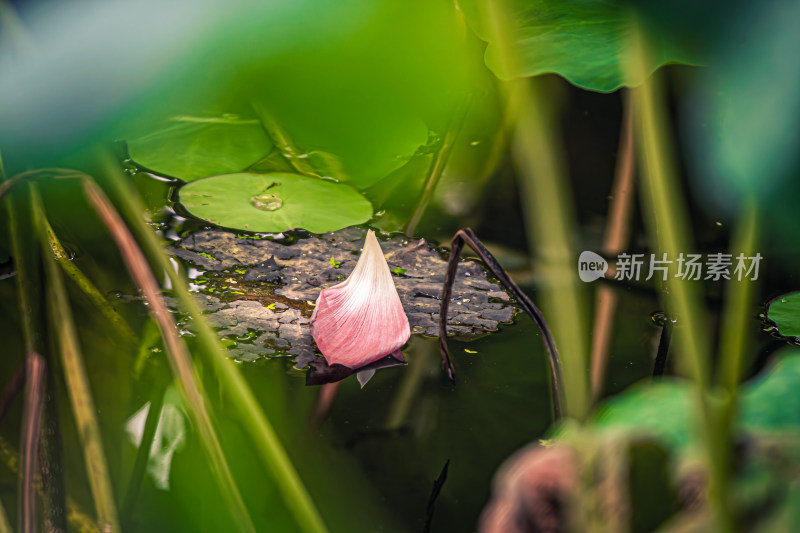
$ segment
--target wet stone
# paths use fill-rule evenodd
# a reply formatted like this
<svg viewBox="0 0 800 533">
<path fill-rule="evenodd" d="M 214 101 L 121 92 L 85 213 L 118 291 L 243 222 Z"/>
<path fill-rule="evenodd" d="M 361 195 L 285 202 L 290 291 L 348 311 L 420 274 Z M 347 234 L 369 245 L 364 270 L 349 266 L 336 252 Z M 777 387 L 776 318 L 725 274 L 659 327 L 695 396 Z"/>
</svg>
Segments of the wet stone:
<svg viewBox="0 0 800 533">
<path fill-rule="evenodd" d="M 219 230 L 205 230 L 190 235 L 170 247 L 169 252 L 203 272 L 202 289 L 196 295 L 211 324 L 227 342 L 230 357 L 244 361 L 281 355 L 294 357 L 297 368 L 304 368 L 318 353 L 310 333 L 309 322 L 313 306 L 321 290 L 344 281 L 356 265 L 366 233 L 361 227 L 318 235 L 302 232 L 284 241 L 258 236 L 240 235 Z M 401 235 L 381 239 L 381 246 L 391 270 L 401 269 L 393 278 L 414 334 L 437 336 L 441 292 L 446 272 L 446 256 L 423 239 L 409 240 Z M 459 263 L 448 314 L 448 335 L 469 338 L 482 336 L 513 320 L 516 306 L 502 286 L 489 278 L 481 263 L 467 258 Z"/>
</svg>

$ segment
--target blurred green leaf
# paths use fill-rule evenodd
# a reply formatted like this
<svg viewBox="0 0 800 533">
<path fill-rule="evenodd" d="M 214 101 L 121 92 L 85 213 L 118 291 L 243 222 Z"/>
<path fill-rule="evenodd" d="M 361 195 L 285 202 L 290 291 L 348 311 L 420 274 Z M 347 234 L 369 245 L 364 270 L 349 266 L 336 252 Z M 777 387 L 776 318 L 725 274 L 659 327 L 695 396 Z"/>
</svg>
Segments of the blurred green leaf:
<svg viewBox="0 0 800 533">
<path fill-rule="evenodd" d="M 489 44 L 486 54 L 486 63 L 499 78 L 508 79 L 551 73 L 559 74 L 577 86 L 594 91 L 609 92 L 624 86 L 637 86 L 642 80 L 633 77 L 626 64 L 633 22 L 644 24 L 652 49 L 650 72 L 665 64 L 673 62 L 695 64 L 701 59 L 697 42 L 682 31 L 687 19 L 681 15 L 693 14 L 699 17 L 709 15 L 705 10 L 693 11 L 682 5 L 670 12 L 667 20 L 659 16 L 659 24 L 650 24 L 654 2 L 633 3 L 627 0 L 575 0 L 567 2 L 555 0 L 509 0 L 499 3 L 488 0 L 465 0 L 460 3 L 474 31 Z M 502 33 L 492 29 L 491 18 L 495 18 Z M 507 10 L 506 14 L 500 12 L 504 4 Z M 505 54 L 504 47 L 508 44 L 510 48 Z"/>
<path fill-rule="evenodd" d="M 603 406 L 594 420 L 594 425 L 599 428 L 604 428 L 640 432 L 653 437 L 673 448 L 684 448 L 689 441 L 690 431 L 690 418 L 692 402 L 690 385 L 682 380 L 665 379 L 655 384 L 647 383 L 638 384 L 610 400 Z"/>
<path fill-rule="evenodd" d="M 800 357 L 796 350 L 790 349 L 786 355 L 778 359 L 771 369 L 750 381 L 741 393 L 739 419 L 740 425 L 750 431 L 778 432 L 783 431 L 800 432 L 800 395 L 796 394 L 800 386 Z"/>
<path fill-rule="evenodd" d="M 800 64 L 793 55 L 800 47 L 800 3 L 788 0 L 771 0 L 763 3 L 750 4 L 718 45 L 707 69 L 699 80 L 685 115 L 693 138 L 688 145 L 693 151 L 700 191 L 713 205 L 732 216 L 737 216 L 748 197 L 769 201 L 771 215 L 778 218 L 774 228 L 779 232 L 791 227 L 791 237 L 797 224 L 796 195 L 796 178 L 800 167 L 796 148 L 800 140 Z"/>
<path fill-rule="evenodd" d="M 220 117 L 174 117 L 162 129 L 127 142 L 129 155 L 137 164 L 157 173 L 188 181 L 209 176 L 242 171 L 268 155 L 272 146 L 258 120 L 241 119 L 231 115 Z"/>
<path fill-rule="evenodd" d="M 655 384 L 642 383 L 611 399 L 604 405 L 594 419 L 593 425 L 600 429 L 620 430 L 654 437 L 675 449 L 684 449 L 693 439 L 694 416 L 699 415 L 692 412 L 692 395 L 696 393 L 688 382 L 675 379 L 663 379 Z M 739 428 L 749 432 L 765 432 L 788 431 L 800 434 L 800 397 L 794 392 L 800 388 L 800 356 L 794 349 L 782 353 L 773 366 L 741 387 L 738 422 Z"/>
<path fill-rule="evenodd" d="M 323 233 L 366 222 L 372 215 L 372 205 L 350 186 L 316 178 L 286 173 L 260 174 L 238 173 L 205 178 L 191 182 L 180 189 L 180 202 L 191 214 L 220 226 L 255 232 L 279 232 L 295 228 L 302 228 L 315 233 Z"/>
</svg>

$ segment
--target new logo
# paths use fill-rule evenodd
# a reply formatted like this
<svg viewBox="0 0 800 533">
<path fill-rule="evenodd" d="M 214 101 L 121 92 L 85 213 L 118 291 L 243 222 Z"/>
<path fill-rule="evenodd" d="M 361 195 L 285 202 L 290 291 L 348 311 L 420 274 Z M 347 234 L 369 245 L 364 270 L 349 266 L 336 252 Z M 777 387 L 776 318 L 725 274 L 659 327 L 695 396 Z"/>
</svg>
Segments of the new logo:
<svg viewBox="0 0 800 533">
<path fill-rule="evenodd" d="M 578 261 L 579 278 L 584 282 L 591 282 L 603 277 L 608 269 L 608 264 L 606 260 L 595 252 L 589 251 L 583 251 L 580 255 Z"/>
</svg>

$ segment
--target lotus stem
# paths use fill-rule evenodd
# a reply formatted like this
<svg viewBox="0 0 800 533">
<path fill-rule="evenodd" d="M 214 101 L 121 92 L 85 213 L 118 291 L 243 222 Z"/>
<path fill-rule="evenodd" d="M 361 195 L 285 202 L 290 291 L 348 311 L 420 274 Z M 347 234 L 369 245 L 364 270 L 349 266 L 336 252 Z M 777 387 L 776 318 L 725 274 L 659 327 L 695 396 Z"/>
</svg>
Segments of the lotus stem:
<svg viewBox="0 0 800 533">
<path fill-rule="evenodd" d="M 554 338 L 547 322 L 540 310 L 530 299 L 513 281 L 488 250 L 483 245 L 471 229 L 467 228 L 458 231 L 452 240 L 451 249 L 445 281 L 442 293 L 439 320 L 439 340 L 442 357 L 442 366 L 451 382 L 455 383 L 455 370 L 448 351 L 446 326 L 450 297 L 458 266 L 460 253 L 465 243 L 473 249 L 489 270 L 517 300 L 526 312 L 530 316 L 541 333 L 549 363 L 553 416 L 555 420 L 560 420 L 563 415 L 562 400 L 562 368 L 559 354 Z"/>
</svg>

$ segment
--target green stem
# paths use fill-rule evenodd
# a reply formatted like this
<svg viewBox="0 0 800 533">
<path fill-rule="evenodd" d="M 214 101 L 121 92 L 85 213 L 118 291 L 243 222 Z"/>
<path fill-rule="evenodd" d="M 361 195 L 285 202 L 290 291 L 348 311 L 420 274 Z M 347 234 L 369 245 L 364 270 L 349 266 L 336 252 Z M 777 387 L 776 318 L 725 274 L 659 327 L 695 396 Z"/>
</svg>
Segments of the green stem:
<svg viewBox="0 0 800 533">
<path fill-rule="evenodd" d="M 44 388 L 44 360 L 41 354 L 45 347 L 42 306 L 43 296 L 40 283 L 41 265 L 37 244 L 31 230 L 30 187 L 20 187 L 15 189 L 6 202 L 8 212 L 12 254 L 15 262 L 18 299 L 25 350 L 26 390 L 23 405 L 23 424 L 20 450 L 19 501 L 18 525 L 22 532 L 36 531 L 38 526 L 37 505 L 33 479 L 38 473 L 38 451 Z M 0 158 L 0 176 L 5 182 L 5 172 Z"/>
<path fill-rule="evenodd" d="M 740 280 L 733 278 L 727 282 L 726 302 L 721 322 L 721 330 L 723 334 L 720 344 L 718 359 L 721 365 L 718 382 L 733 397 L 736 392 L 741 377 L 744 355 L 747 351 L 751 328 L 748 325 L 753 307 L 757 284 L 752 280 L 744 278 Z M 737 253 L 742 253 L 745 257 L 752 256 L 756 250 L 757 232 L 757 210 L 755 202 L 751 201 L 746 208 L 743 216 L 735 230 L 731 251 L 735 259 Z"/>
<path fill-rule="evenodd" d="M 79 437 L 83 446 L 86 472 L 93 498 L 100 528 L 103 531 L 115 532 L 120 530 L 119 522 L 105 453 L 103 447 L 99 423 L 96 416 L 97 411 L 91 393 L 91 389 L 79 343 L 78 338 L 61 272 L 49 245 L 47 231 L 42 207 L 38 194 L 34 194 L 34 219 L 42 245 L 51 305 L 51 319 L 58 337 L 64 374 Z"/>
<path fill-rule="evenodd" d="M 421 220 L 445 168 L 456 141 L 464 123 L 472 99 L 470 95 L 461 101 L 450 120 L 440 147 L 431 163 L 429 174 L 414 212 L 407 225 L 405 235 L 409 237 L 413 237 L 417 226 Z"/>
<path fill-rule="evenodd" d="M 655 235 L 658 253 L 674 259 L 681 253 L 693 251 L 690 234 L 686 223 L 689 219 L 685 205 L 681 202 L 677 176 L 673 164 L 672 149 L 668 134 L 663 96 L 656 75 L 648 78 L 645 44 L 639 35 L 633 48 L 634 54 L 632 65 L 638 78 L 646 80 L 641 87 L 633 92 L 635 117 L 639 138 L 640 159 L 650 235 Z M 710 475 L 709 502 L 718 531 L 727 532 L 736 530 L 730 512 L 727 478 L 729 451 L 729 436 L 721 409 L 709 404 L 709 381 L 708 356 L 711 352 L 711 345 L 706 333 L 707 324 L 697 282 L 683 279 L 672 274 L 667 281 L 667 306 L 678 319 L 675 334 L 679 367 L 692 378 L 696 389 L 696 411 L 702 414 L 700 424 L 707 463 Z"/>
<path fill-rule="evenodd" d="M 588 368 L 588 331 L 583 310 L 585 297 L 574 264 L 575 252 L 576 219 L 571 201 L 555 109 L 540 80 L 521 79 L 504 83 L 501 87 L 505 94 L 510 116 L 516 118 L 513 126 L 513 156 L 520 175 L 520 190 L 530 251 L 535 251 L 536 265 L 542 275 L 542 307 L 550 319 L 553 334 L 563 362 L 563 389 L 565 408 L 563 415 L 582 421 L 588 416 L 590 403 Z M 482 16 L 499 47 L 499 56 L 508 71 L 513 71 L 520 61 L 515 44 L 511 39 L 513 26 L 506 1 L 484 2 Z"/>
<path fill-rule="evenodd" d="M 128 340 L 132 342 L 136 341 L 136 336 L 123 318 L 89 279 L 70 259 L 68 253 L 55 234 L 46 217 L 42 214 L 42 222 L 47 242 L 54 258 L 64 272 L 81 290 L 92 302 L 117 330 L 121 334 Z"/>
<path fill-rule="evenodd" d="M 245 381 L 222 349 L 217 335 L 207 323 L 198 304 L 189 291 L 186 280 L 174 270 L 155 235 L 140 218 L 143 208 L 136 192 L 120 173 L 119 166 L 109 154 L 103 154 L 109 184 L 121 202 L 121 206 L 144 247 L 150 254 L 159 270 L 167 272 L 171 280 L 174 293 L 188 313 L 193 317 L 197 335 L 209 358 L 223 387 L 240 414 L 242 427 L 249 432 L 264 463 L 272 473 L 286 503 L 302 530 L 307 533 L 325 533 L 327 529 L 307 490 L 273 428 Z"/>
<path fill-rule="evenodd" d="M 558 129 L 554 110 L 545 107 L 545 93 L 538 80 L 521 80 L 510 85 L 510 97 L 516 105 L 519 116 L 516 126 L 513 148 L 514 157 L 522 178 L 520 182 L 529 247 L 535 251 L 536 263 L 542 278 L 542 305 L 551 320 L 553 334 L 563 362 L 565 415 L 583 421 L 588 415 L 590 402 L 588 370 L 588 349 L 586 319 L 583 312 L 585 299 L 574 264 L 575 215 L 571 207 L 567 175 L 561 155 L 563 151 L 556 133 Z"/>
<path fill-rule="evenodd" d="M 89 517 L 69 495 L 66 496 L 67 521 L 71 527 L 71 531 L 75 531 L 79 533 L 100 533 L 95 521 Z M 0 463 L 4 464 L 12 474 L 17 474 L 19 467 L 18 458 L 19 452 L 14 449 L 1 435 L 0 437 Z M 37 490 L 41 496 L 43 492 L 40 480 L 36 479 L 36 486 Z"/>
<path fill-rule="evenodd" d="M 13 533 L 13 529 L 8 519 L 8 517 L 4 507 L 0 501 L 0 533 Z"/>
<path fill-rule="evenodd" d="M 20 531 L 24 533 L 34 533 L 38 531 L 38 522 L 36 488 L 36 481 L 39 469 L 38 451 L 44 401 L 44 392 L 46 381 L 46 363 L 42 356 L 34 352 L 28 352 L 25 359 L 26 367 L 26 385 L 24 402 L 23 406 L 20 457 L 20 513 L 18 520 Z"/>
</svg>

